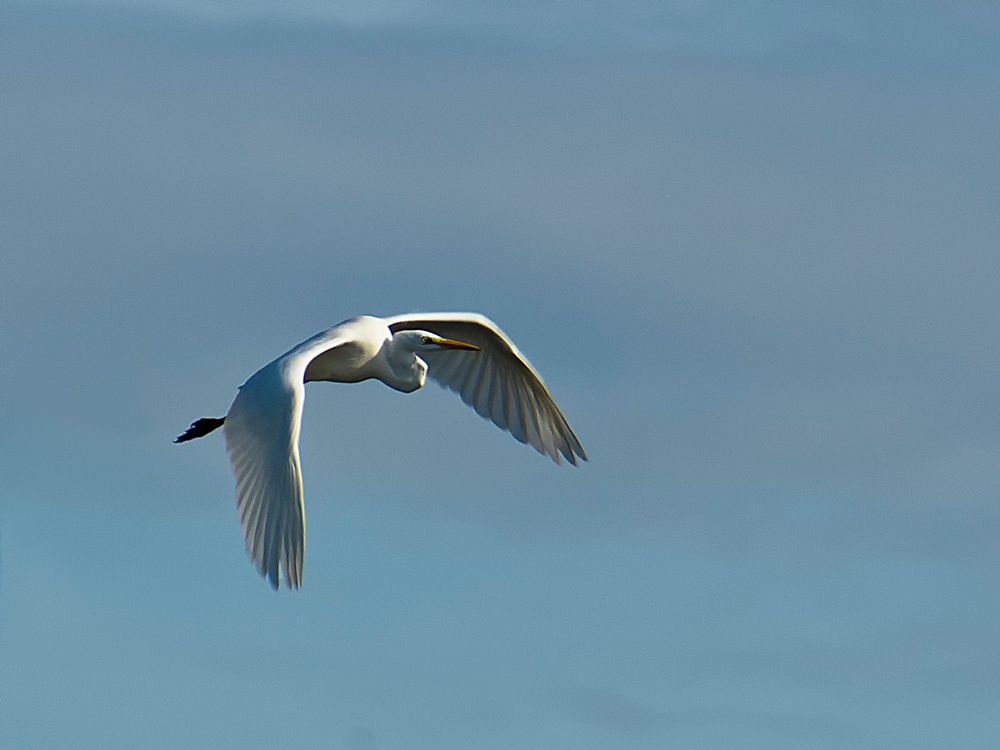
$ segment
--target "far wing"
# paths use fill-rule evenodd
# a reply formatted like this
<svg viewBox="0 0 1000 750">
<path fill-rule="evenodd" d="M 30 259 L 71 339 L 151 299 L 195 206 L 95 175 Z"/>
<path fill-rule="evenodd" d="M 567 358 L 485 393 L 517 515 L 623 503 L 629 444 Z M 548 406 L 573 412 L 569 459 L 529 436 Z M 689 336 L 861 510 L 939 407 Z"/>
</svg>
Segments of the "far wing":
<svg viewBox="0 0 1000 750">
<path fill-rule="evenodd" d="M 559 463 L 559 453 L 574 466 L 578 458 L 588 460 L 583 447 L 536 371 L 502 330 L 486 317 L 475 313 L 415 313 L 390 317 L 385 320 L 393 333 L 404 330 L 426 330 L 441 336 L 477 345 L 482 351 L 445 350 L 420 353 L 428 365 L 428 374 L 442 385 L 459 393 L 464 402 L 522 442 L 529 443 L 537 450 Z"/>
</svg>

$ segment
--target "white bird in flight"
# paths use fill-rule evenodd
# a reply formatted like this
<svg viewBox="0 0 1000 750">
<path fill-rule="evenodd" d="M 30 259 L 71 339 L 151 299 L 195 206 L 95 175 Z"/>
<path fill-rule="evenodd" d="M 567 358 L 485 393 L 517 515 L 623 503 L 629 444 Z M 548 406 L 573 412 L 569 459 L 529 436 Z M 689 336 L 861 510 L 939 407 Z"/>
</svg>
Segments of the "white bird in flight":
<svg viewBox="0 0 1000 750">
<path fill-rule="evenodd" d="M 242 385 L 225 418 L 199 418 L 175 443 L 202 437 L 223 425 L 227 451 L 236 479 L 237 503 L 249 557 L 275 590 L 279 586 L 279 567 L 289 588 L 298 588 L 302 583 L 305 536 L 303 494 L 298 444 L 306 381 L 358 382 L 374 378 L 405 394 L 423 387 L 427 375 L 458 394 L 481 415 L 560 464 L 560 453 L 571 465 L 588 456 L 535 369 L 500 328 L 484 316 L 473 313 L 414 313 L 382 318 L 367 316 L 352 318 L 307 339 L 257 371 Z"/>
</svg>

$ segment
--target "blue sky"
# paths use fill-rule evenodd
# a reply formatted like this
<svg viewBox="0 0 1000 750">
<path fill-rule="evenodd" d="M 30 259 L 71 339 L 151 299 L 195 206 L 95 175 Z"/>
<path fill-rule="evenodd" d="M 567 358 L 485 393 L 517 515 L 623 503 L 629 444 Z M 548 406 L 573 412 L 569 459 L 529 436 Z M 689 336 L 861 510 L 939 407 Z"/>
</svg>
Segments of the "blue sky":
<svg viewBox="0 0 1000 750">
<path fill-rule="evenodd" d="M 0 334 L 4 351 L 0 408 L 0 744 L 5 748 L 324 747 L 351 750 L 402 748 L 992 748 L 1000 731 L 1000 509 L 1000 352 L 997 308 L 1000 88 L 997 11 L 984 3 L 528 3 L 502 13 L 486 3 L 269 4 L 151 2 L 0 5 Z M 310 540 L 302 591 L 273 593 L 246 561 L 220 436 L 179 447 L 169 441 L 195 417 L 224 413 L 238 385 L 259 366 L 314 332 L 357 313 L 476 309 L 499 321 L 544 375 L 593 459 L 580 469 L 554 467 L 435 387 L 407 397 L 375 384 L 310 386 L 301 441 Z"/>
</svg>

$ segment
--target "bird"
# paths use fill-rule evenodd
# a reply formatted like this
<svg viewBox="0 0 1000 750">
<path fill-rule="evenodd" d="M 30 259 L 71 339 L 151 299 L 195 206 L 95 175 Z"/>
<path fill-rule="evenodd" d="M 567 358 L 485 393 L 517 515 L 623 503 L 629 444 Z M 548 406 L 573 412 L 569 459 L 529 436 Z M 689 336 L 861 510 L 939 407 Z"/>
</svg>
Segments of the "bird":
<svg viewBox="0 0 1000 750">
<path fill-rule="evenodd" d="M 475 312 L 406 313 L 384 318 L 365 315 L 351 318 L 306 339 L 255 372 L 241 387 L 225 416 L 198 418 L 174 443 L 185 443 L 222 427 L 227 451 L 236 482 L 236 498 L 247 553 L 259 573 L 277 590 L 280 573 L 291 590 L 302 586 L 306 536 L 302 476 L 298 446 L 306 383 L 317 381 L 352 383 L 375 379 L 404 394 L 422 389 L 427 377 L 455 392 L 480 415 L 559 464 L 561 458 L 575 466 L 578 460 L 588 460 L 585 450 L 534 367 L 509 338 L 491 319 Z"/>
</svg>

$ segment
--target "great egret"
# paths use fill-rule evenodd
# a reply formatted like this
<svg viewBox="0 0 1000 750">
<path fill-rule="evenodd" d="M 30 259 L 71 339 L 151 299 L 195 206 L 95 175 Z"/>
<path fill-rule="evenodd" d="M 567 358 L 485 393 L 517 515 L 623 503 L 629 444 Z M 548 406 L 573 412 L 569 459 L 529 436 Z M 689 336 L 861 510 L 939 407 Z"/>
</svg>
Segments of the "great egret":
<svg viewBox="0 0 1000 750">
<path fill-rule="evenodd" d="M 374 378 L 405 394 L 423 387 L 428 374 L 441 385 L 459 393 L 463 401 L 523 442 L 560 464 L 560 454 L 572 465 L 587 459 L 585 451 L 534 368 L 498 326 L 484 316 L 473 313 L 418 313 L 382 318 L 363 316 L 350 319 L 307 339 L 257 371 L 242 385 L 225 418 L 201 418 L 174 441 L 178 443 L 201 437 L 223 425 L 227 451 L 236 479 L 237 502 L 249 557 L 275 590 L 279 585 L 279 566 L 289 587 L 298 588 L 302 582 L 305 535 L 303 495 L 298 442 L 306 381 L 358 382 Z"/>
</svg>

